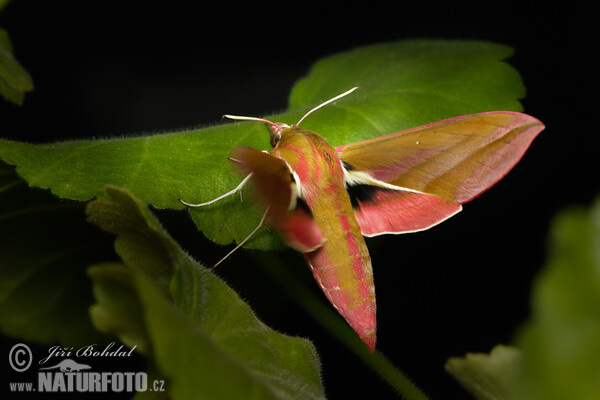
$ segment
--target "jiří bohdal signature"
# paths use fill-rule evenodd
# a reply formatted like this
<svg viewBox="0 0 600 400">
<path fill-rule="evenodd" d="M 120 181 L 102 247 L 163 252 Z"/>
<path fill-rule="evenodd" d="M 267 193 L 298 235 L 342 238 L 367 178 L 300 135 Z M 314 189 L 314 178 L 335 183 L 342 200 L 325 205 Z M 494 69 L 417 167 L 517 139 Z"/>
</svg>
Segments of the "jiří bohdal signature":
<svg viewBox="0 0 600 400">
<path fill-rule="evenodd" d="M 130 357 L 137 346 L 137 345 L 130 349 L 124 348 L 123 344 L 113 350 L 115 343 L 111 342 L 101 350 L 99 349 L 97 344 L 86 345 L 76 350 L 72 347 L 53 346 L 49 348 L 49 355 L 39 361 L 39 364 L 44 364 L 51 359 L 55 357 L 57 358 L 72 357 L 74 356 L 79 357 Z M 82 365 L 89 368 L 87 365 L 74 363 L 80 366 Z M 54 367 L 49 367 L 41 369 L 49 369 Z M 60 363 L 55 366 L 56 367 L 62 364 Z M 60 366 L 61 371 L 65 372 Z M 66 367 L 75 367 L 67 365 Z"/>
</svg>

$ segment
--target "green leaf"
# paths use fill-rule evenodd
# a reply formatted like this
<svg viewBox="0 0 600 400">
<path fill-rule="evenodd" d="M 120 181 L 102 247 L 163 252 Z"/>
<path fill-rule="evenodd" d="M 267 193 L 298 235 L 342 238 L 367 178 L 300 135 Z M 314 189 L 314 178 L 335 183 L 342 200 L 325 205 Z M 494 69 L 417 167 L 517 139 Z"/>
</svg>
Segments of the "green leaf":
<svg viewBox="0 0 600 400">
<path fill-rule="evenodd" d="M 123 344 L 143 354 L 148 355 L 150 347 L 149 340 L 143 318 L 143 308 L 138 298 L 131 270 L 122 264 L 118 263 L 106 263 L 94 265 L 88 268 L 87 272 L 93 283 L 93 290 L 96 303 L 90 309 L 90 315 L 95 327 L 103 333 L 117 335 Z"/>
<path fill-rule="evenodd" d="M 550 256 L 546 266 L 535 282 L 532 295 L 532 317 L 517 337 L 516 344 L 523 352 L 523 374 L 516 391 L 515 398 L 522 399 L 600 399 L 600 198 L 591 209 L 575 209 L 564 212 L 555 218 L 551 227 Z"/>
<path fill-rule="evenodd" d="M 88 220 L 104 230 L 118 235 L 114 246 L 117 253 L 126 265 L 151 276 L 167 292 L 173 274 L 181 263 L 190 262 L 189 257 L 182 251 L 174 240 L 165 232 L 160 223 L 143 203 L 134 197 L 127 191 L 108 186 L 106 186 L 105 191 L 109 197 L 105 196 L 89 203 L 86 208 Z"/>
<path fill-rule="evenodd" d="M 109 197 L 101 198 L 88 205 L 89 219 L 117 236 L 115 248 L 132 273 L 134 285 L 141 305 L 154 361 L 160 372 L 169 379 L 169 389 L 173 399 L 202 398 L 254 398 L 258 399 L 287 398 L 311 399 L 324 397 L 319 375 L 320 365 L 315 349 L 309 341 L 279 334 L 263 324 L 233 290 L 208 270 L 189 257 L 167 233 L 145 206 L 126 191 L 109 186 L 105 190 Z M 115 298 L 102 300 L 101 304 L 119 303 L 127 299 L 119 289 Z M 131 327 L 118 323 L 111 326 L 123 328 L 122 334 L 132 332 Z M 123 272 L 113 265 L 100 268 L 112 268 L 108 275 Z M 114 311 L 118 309 L 114 305 L 107 308 Z M 169 282 L 166 278 L 170 273 L 173 277 Z"/>
<path fill-rule="evenodd" d="M 510 110 L 521 111 L 522 107 L 518 100 L 525 96 L 525 89 L 518 72 L 507 64 L 500 61 L 511 56 L 514 51 L 509 47 L 485 42 L 441 40 L 411 40 L 363 47 L 322 59 L 313 66 L 309 75 L 295 84 L 290 97 L 290 110 L 298 109 L 304 111 L 309 106 L 317 104 L 353 86 L 358 86 L 362 88 L 336 104 L 319 110 L 317 115 L 312 115 L 303 122 L 303 127 L 322 134 L 332 145 L 337 146 L 413 127 L 458 115 L 491 110 Z"/>
<path fill-rule="evenodd" d="M 77 202 L 55 199 L 46 192 L 30 190 L 14 172 L 12 167 L 0 165 L 0 290 L 0 329 L 4 334 L 25 340 L 48 344 L 57 342 L 69 347 L 87 345 L 91 343 L 106 343 L 107 339 L 95 330 L 88 315 L 88 308 L 93 302 L 90 283 L 85 274 L 85 267 L 106 257 L 111 248 L 110 243 L 96 228 L 85 223 L 83 205 Z"/>
<path fill-rule="evenodd" d="M 249 323 L 253 315 L 241 306 L 227 304 L 216 307 L 231 313 L 220 317 L 213 326 L 203 321 L 188 321 L 179 311 L 148 279 L 138 274 L 137 286 L 146 310 L 145 316 L 153 343 L 157 363 L 160 369 L 170 380 L 171 393 L 175 399 L 214 398 L 245 398 L 250 397 L 258 399 L 283 398 L 311 399 L 324 398 L 318 375 L 318 363 L 313 349 L 307 354 L 308 347 L 300 339 L 284 338 L 259 323 Z M 211 296 L 219 297 L 217 292 Z"/>
<path fill-rule="evenodd" d="M 521 356 L 519 352 L 516 348 L 502 345 L 497 345 L 492 350 L 490 354 L 474 353 L 469 353 L 464 357 L 460 357 L 450 358 L 445 366 L 447 372 L 460 382 L 462 386 L 474 396 L 477 400 L 504 400 L 511 399 L 511 392 L 515 384 L 515 381 L 521 366 Z"/>
<path fill-rule="evenodd" d="M 505 46 L 475 41 L 410 40 L 394 43 L 369 46 L 325 58 L 315 64 L 309 75 L 293 88 L 288 111 L 268 118 L 293 124 L 311 107 L 356 85 L 362 89 L 314 113 L 302 123 L 303 127 L 314 130 L 335 146 L 384 134 L 462 114 L 496 109 L 521 110 L 518 100 L 524 96 L 523 84 L 517 72 L 502 60 L 510 56 L 513 50 Z M 128 188 L 144 202 L 158 208 L 183 209 L 177 198 L 192 202 L 205 202 L 230 190 L 242 180 L 227 158 L 236 146 L 249 146 L 261 149 L 269 148 L 269 132 L 264 124 L 244 122 L 223 124 L 191 131 L 104 140 L 84 140 L 36 145 L 0 140 L 0 158 L 16 166 L 18 173 L 34 186 L 50 189 L 59 197 L 77 200 L 89 200 L 100 193 L 106 183 Z M 242 240 L 258 223 L 261 213 L 252 207 L 252 201 L 241 202 L 236 195 L 210 206 L 189 211 L 197 226 L 209 239 L 221 244 Z M 270 249 L 282 247 L 281 242 L 274 234 L 262 230 L 248 243 L 248 247 Z"/>
<path fill-rule="evenodd" d="M 18 62 L 14 57 L 12 51 L 12 45 L 5 30 L 0 29 L 0 94 L 7 100 L 19 105 L 23 102 L 24 96 L 26 92 L 33 90 L 33 82 L 29 74 Z M 5 5 L 0 3 L 0 9 Z"/>
</svg>

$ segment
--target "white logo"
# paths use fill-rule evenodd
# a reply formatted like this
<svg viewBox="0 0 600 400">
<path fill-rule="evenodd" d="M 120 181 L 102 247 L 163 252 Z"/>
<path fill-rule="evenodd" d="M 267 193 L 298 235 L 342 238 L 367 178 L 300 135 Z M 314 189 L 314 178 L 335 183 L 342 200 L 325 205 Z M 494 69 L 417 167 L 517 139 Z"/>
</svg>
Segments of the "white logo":
<svg viewBox="0 0 600 400">
<path fill-rule="evenodd" d="M 12 347 L 9 353 L 9 361 L 10 365 L 15 371 L 20 372 L 26 371 L 31 365 L 32 361 L 32 353 L 29 347 L 22 343 L 18 343 Z"/>
<path fill-rule="evenodd" d="M 66 359 L 54 366 L 40 369 L 38 373 L 38 381 L 37 392 L 106 392 L 110 391 L 115 392 L 142 392 L 148 390 L 147 374 L 143 372 L 87 372 L 91 367 L 87 365 L 77 363 L 70 359 Z M 50 372 L 42 372 L 42 370 L 57 370 Z"/>
<path fill-rule="evenodd" d="M 66 359 L 54 366 L 44 368 L 40 368 L 40 370 L 58 369 L 62 372 L 77 372 L 92 368 L 89 366 L 84 364 L 80 364 L 70 359 Z"/>
<path fill-rule="evenodd" d="M 129 357 L 135 348 L 128 351 L 121 346 L 115 349 L 115 343 L 111 343 L 103 349 L 97 349 L 96 345 L 85 346 L 78 349 L 54 346 L 49 349 L 49 355 L 39 361 L 41 367 L 37 373 L 37 386 L 35 381 L 19 382 L 10 382 L 10 392 L 132 392 L 139 392 L 152 391 L 161 392 L 165 391 L 163 380 L 154 380 L 149 383 L 146 372 L 97 372 L 91 371 L 92 367 L 86 364 L 77 362 L 70 358 L 65 358 L 60 361 L 56 360 L 48 364 L 54 365 L 43 366 L 49 359 L 68 356 L 73 357 Z M 9 353 L 9 363 L 16 372 L 24 372 L 31 366 L 33 358 L 31 350 L 27 345 L 20 343 L 13 346 Z"/>
</svg>

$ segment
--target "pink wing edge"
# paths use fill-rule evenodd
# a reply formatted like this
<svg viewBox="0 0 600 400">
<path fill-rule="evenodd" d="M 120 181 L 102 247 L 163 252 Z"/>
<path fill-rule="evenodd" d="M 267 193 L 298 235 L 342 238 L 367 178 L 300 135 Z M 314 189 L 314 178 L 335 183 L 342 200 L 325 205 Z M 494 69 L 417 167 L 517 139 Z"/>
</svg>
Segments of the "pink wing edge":
<svg viewBox="0 0 600 400">
<path fill-rule="evenodd" d="M 378 192 L 374 203 L 359 202 L 360 207 L 355 210 L 355 215 L 363 236 L 370 237 L 387 234 L 397 234 L 412 233 L 426 230 L 450 218 L 462 210 L 462 206 L 436 196 L 422 193 L 417 193 L 399 189 Z"/>
</svg>

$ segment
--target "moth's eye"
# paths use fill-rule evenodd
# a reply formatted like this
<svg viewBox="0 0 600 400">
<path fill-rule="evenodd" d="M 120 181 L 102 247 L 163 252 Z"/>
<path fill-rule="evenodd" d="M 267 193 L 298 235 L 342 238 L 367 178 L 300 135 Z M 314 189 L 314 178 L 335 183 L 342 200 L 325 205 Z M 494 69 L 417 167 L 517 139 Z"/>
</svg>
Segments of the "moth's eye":
<svg viewBox="0 0 600 400">
<path fill-rule="evenodd" d="M 275 147 L 281 138 L 281 133 L 279 132 L 273 132 L 271 135 L 270 144 L 271 142 L 272 147 Z"/>
</svg>

